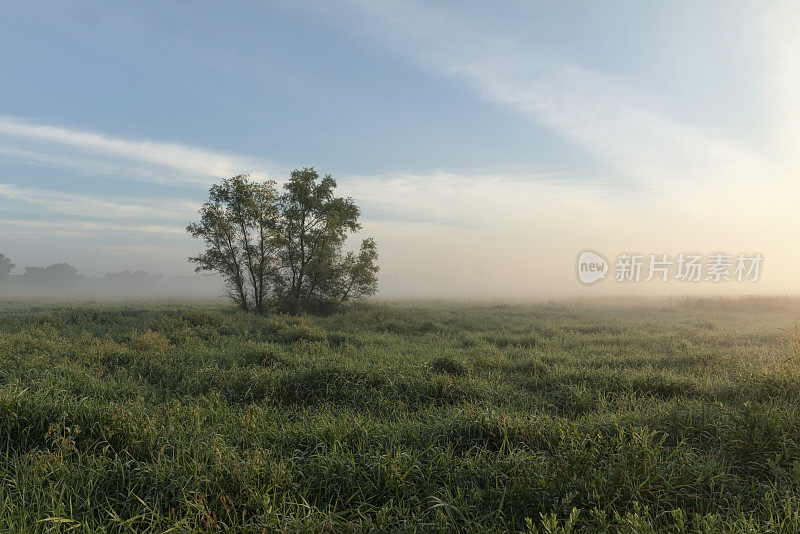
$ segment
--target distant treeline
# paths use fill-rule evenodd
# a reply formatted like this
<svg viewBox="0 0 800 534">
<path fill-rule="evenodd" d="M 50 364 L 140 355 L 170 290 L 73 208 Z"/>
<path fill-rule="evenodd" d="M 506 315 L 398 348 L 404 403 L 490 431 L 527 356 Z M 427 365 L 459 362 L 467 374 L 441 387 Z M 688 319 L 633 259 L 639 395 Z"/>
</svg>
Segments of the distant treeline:
<svg viewBox="0 0 800 534">
<path fill-rule="evenodd" d="M 66 263 L 56 263 L 46 267 L 26 267 L 22 274 L 10 274 L 14 267 L 7 258 L 0 253 L 0 295 L 21 296 L 67 295 L 71 296 L 136 295 L 156 296 L 161 295 L 217 295 L 219 291 L 219 280 L 214 277 L 204 276 L 184 276 L 166 279 L 162 274 L 155 274 L 143 271 L 127 271 L 106 273 L 102 276 L 87 276 L 80 273 L 76 267 Z"/>
</svg>

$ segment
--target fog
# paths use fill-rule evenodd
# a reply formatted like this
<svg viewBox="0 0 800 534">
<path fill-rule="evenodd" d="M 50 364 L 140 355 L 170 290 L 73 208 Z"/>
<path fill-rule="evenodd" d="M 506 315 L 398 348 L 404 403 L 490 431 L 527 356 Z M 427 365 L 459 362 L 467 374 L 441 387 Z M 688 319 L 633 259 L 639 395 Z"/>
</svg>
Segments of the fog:
<svg viewBox="0 0 800 534">
<path fill-rule="evenodd" d="M 160 297 L 210 297 L 220 295 L 222 288 L 221 280 L 217 276 L 209 275 L 182 276 L 167 278 L 160 274 L 153 274 L 142 271 L 128 271 L 108 273 L 102 276 L 87 276 L 80 273 L 74 266 L 64 263 L 57 263 L 44 267 L 26 267 L 24 273 L 10 276 L 0 276 L 0 296 L 10 297 L 63 298 L 98 297 L 137 298 Z"/>
</svg>

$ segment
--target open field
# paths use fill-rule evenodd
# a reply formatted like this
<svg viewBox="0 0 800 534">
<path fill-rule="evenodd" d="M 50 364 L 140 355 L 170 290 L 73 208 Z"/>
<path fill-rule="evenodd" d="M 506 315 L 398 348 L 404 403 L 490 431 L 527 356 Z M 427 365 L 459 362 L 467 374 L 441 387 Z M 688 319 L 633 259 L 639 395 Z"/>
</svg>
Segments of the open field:
<svg viewBox="0 0 800 534">
<path fill-rule="evenodd" d="M 800 301 L 767 298 L 746 300 L 632 301 L 613 304 L 583 303 L 502 304 L 415 302 L 364 305 L 326 318 L 256 317 L 213 303 L 43 305 L 29 302 L 0 302 L 0 528 L 26 532 L 182 530 L 291 531 L 445 530 L 520 531 L 531 525 L 544 533 L 574 526 L 577 532 L 800 532 L 800 347 L 794 322 L 800 317 Z"/>
</svg>

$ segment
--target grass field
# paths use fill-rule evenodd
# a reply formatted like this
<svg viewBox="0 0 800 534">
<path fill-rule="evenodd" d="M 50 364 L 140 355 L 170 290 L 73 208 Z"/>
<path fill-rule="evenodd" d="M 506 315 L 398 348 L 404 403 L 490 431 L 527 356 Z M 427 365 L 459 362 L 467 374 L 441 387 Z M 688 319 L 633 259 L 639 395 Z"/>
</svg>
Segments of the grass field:
<svg viewBox="0 0 800 534">
<path fill-rule="evenodd" d="M 800 532 L 800 347 L 794 322 L 800 317 L 800 300 L 767 299 L 518 304 L 414 302 L 363 305 L 326 318 L 245 315 L 217 303 L 75 304 L 0 303 L 0 530 L 22 531 L 275 531 L 359 532 L 373 530 L 595 532 Z"/>
</svg>

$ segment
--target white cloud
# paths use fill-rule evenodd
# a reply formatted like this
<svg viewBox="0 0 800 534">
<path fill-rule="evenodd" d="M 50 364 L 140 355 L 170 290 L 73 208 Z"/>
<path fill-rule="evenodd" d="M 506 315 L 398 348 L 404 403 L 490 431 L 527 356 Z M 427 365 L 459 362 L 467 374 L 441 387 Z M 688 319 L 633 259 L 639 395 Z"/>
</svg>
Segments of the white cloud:
<svg viewBox="0 0 800 534">
<path fill-rule="evenodd" d="M 607 211 L 621 200 L 612 196 L 609 187 L 559 179 L 548 174 L 466 173 L 436 171 L 424 174 L 394 174 L 375 176 L 351 176 L 340 181 L 342 193 L 354 197 L 373 219 L 385 221 L 410 222 L 465 228 L 505 228 L 523 221 L 537 220 L 549 215 L 553 216 L 568 209 L 599 211 Z"/>
<path fill-rule="evenodd" d="M 79 221 L 72 219 L 46 220 L 0 219 L 0 228 L 8 231 L 7 236 L 22 237 L 80 237 L 96 239 L 101 236 L 119 236 L 138 233 L 151 234 L 162 236 L 186 236 L 184 227 L 176 226 L 140 224 L 123 225 L 111 223 Z"/>
<path fill-rule="evenodd" d="M 100 196 L 49 191 L 0 183 L 0 201 L 6 200 L 14 203 L 17 208 L 20 203 L 32 205 L 41 213 L 112 219 L 139 218 L 137 219 L 175 220 L 186 221 L 194 215 L 198 208 L 198 202 L 174 199 L 138 199 L 132 202 L 130 198 L 124 202 Z"/>
<path fill-rule="evenodd" d="M 245 173 L 261 175 L 271 174 L 281 170 L 278 166 L 258 158 L 214 151 L 177 143 L 168 143 L 137 139 L 125 139 L 82 130 L 45 125 L 10 116 L 0 116 L 0 152 L 10 157 L 15 157 L 50 165 L 79 167 L 85 171 L 96 172 L 123 171 L 126 175 L 150 181 L 186 181 L 206 184 L 220 178 Z"/>
<path fill-rule="evenodd" d="M 519 112 L 595 157 L 622 178 L 630 179 L 658 194 L 676 187 L 693 194 L 725 182 L 729 187 L 752 183 L 754 179 L 787 182 L 791 177 L 782 160 L 774 160 L 772 152 L 707 124 L 690 122 L 672 117 L 662 96 L 640 90 L 634 82 L 557 57 L 553 51 L 520 43 L 508 35 L 469 17 L 458 3 L 433 4 L 410 0 L 343 0 L 337 4 L 349 8 L 357 23 L 340 16 L 331 19 L 355 27 L 396 53 L 422 65 L 436 75 L 462 80 L 487 100 Z M 763 25 L 765 34 L 770 36 L 767 57 L 773 58 L 776 72 L 767 81 L 774 92 L 785 96 L 780 112 L 798 110 L 797 76 L 790 75 L 786 65 L 793 64 L 797 73 L 799 41 L 796 36 L 787 39 L 800 20 L 796 7 L 778 9 Z M 800 127 L 797 112 L 792 114 L 793 120 L 781 128 L 794 133 Z M 319 11 L 329 14 L 334 8 L 318 4 Z"/>
<path fill-rule="evenodd" d="M 626 176 L 648 185 L 657 187 L 667 181 L 673 186 L 712 182 L 721 180 L 741 182 L 758 173 L 764 174 L 770 167 L 769 162 L 755 154 L 754 150 L 739 142 L 706 132 L 701 128 L 673 120 L 659 113 L 654 105 L 648 103 L 647 98 L 621 82 L 589 70 L 547 61 L 496 58 L 451 66 L 447 72 L 464 78 L 474 85 L 477 91 L 488 99 L 524 112 L 534 120 L 551 128 L 559 135 L 597 157 Z"/>
<path fill-rule="evenodd" d="M 769 120 L 769 128 L 773 133 L 777 156 L 788 160 L 795 165 L 800 164 L 800 154 L 797 148 L 800 141 L 800 31 L 800 4 L 793 2 L 777 2 L 770 5 L 756 25 L 760 34 L 761 54 L 765 71 L 762 81 L 762 104 L 766 109 Z"/>
</svg>

